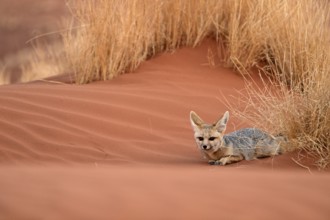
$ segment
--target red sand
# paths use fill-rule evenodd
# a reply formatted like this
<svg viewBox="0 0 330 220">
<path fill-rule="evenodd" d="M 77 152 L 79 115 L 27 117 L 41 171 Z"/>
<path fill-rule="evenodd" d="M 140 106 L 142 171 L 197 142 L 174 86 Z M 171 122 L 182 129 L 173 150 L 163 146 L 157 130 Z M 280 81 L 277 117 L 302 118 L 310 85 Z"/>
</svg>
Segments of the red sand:
<svg viewBox="0 0 330 220">
<path fill-rule="evenodd" d="M 312 176 L 297 172 L 254 171 L 238 169 L 223 169 L 223 167 L 193 167 L 184 164 L 162 168 L 158 167 L 111 166 L 107 167 L 87 167 L 81 166 L 73 168 L 59 167 L 0 168 L 0 175 L 1 196 L 0 201 L 0 219 L 275 219 L 329 219 L 329 201 L 330 179 L 329 175 L 316 175 Z"/>
<path fill-rule="evenodd" d="M 245 161 L 227 166 L 209 166 L 203 159 L 194 143 L 192 130 L 189 123 L 189 110 L 197 111 L 206 121 L 214 121 L 227 109 L 222 102 L 223 95 L 234 101 L 230 96 L 237 96 L 237 90 L 244 89 L 244 83 L 241 77 L 231 71 L 221 67 L 210 68 L 207 64 L 206 54 L 213 42 L 207 42 L 195 49 L 184 48 L 173 54 L 164 54 L 144 63 L 135 73 L 127 74 L 106 82 L 97 82 L 86 85 L 58 84 L 47 82 L 38 82 L 27 84 L 17 84 L 0 87 L 0 195 L 0 219 L 188 219 L 325 219 L 329 219 L 330 211 L 328 207 L 330 200 L 330 175 L 316 172 L 312 175 L 292 161 L 290 154 L 254 161 Z M 237 119 L 230 118 L 228 132 L 246 126 Z"/>
</svg>

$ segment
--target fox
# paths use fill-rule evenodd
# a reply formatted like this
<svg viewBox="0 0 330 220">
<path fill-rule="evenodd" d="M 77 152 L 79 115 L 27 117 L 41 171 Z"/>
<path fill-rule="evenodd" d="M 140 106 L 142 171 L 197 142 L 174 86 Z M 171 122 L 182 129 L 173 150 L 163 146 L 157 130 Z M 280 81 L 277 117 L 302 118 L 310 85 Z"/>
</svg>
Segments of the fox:
<svg viewBox="0 0 330 220">
<path fill-rule="evenodd" d="M 190 111 L 190 120 L 194 133 L 195 140 L 198 147 L 204 155 L 210 165 L 225 165 L 244 160 L 250 160 L 278 155 L 284 153 L 281 144 L 286 139 L 281 136 L 273 136 L 257 128 L 244 128 L 224 135 L 229 118 L 229 113 L 227 110 L 219 120 L 212 124 L 206 124 L 194 111 Z"/>
</svg>

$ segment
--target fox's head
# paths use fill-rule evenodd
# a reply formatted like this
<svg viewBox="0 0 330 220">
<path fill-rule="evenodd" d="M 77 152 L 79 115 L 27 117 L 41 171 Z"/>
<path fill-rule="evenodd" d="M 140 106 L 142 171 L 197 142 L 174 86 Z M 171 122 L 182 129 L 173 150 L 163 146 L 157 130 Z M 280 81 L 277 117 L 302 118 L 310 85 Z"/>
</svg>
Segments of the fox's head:
<svg viewBox="0 0 330 220">
<path fill-rule="evenodd" d="M 201 151 L 212 152 L 214 152 L 218 150 L 222 145 L 224 132 L 229 118 L 229 113 L 230 112 L 226 111 L 222 118 L 217 121 L 213 124 L 206 124 L 195 112 L 191 111 L 190 114 L 190 119 L 194 132 L 194 136 L 197 144 Z"/>
</svg>

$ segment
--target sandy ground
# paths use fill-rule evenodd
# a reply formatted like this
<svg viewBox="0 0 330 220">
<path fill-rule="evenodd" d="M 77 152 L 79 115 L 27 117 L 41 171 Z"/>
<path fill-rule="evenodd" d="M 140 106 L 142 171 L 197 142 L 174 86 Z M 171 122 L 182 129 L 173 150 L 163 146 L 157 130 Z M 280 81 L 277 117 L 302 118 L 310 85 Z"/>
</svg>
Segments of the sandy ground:
<svg viewBox="0 0 330 220">
<path fill-rule="evenodd" d="M 216 167 L 200 167 L 183 164 L 174 166 L 168 165 L 162 168 L 153 166 L 143 167 L 127 166 L 89 167 L 80 166 L 72 168 L 55 166 L 57 167 L 0 168 L 0 181 L 1 193 L 0 204 L 1 210 L 0 219 L 275 219 L 329 219 L 329 175 L 318 175 L 310 176 L 305 173 L 285 171 L 269 171 Z"/>
<path fill-rule="evenodd" d="M 23 84 L 14 84 L 0 87 L 0 219 L 267 219 L 330 219 L 330 177 L 328 172 L 319 172 L 314 169 L 310 172 L 291 160 L 297 157 L 296 153 L 286 154 L 272 158 L 241 162 L 227 166 L 209 166 L 203 158 L 195 145 L 189 121 L 189 110 L 195 110 L 205 121 L 212 122 L 219 118 L 227 109 L 223 101 L 225 96 L 234 106 L 241 107 L 237 101 L 238 91 L 244 91 L 244 81 L 240 76 L 225 68 L 218 66 L 212 67 L 208 65 L 207 55 L 210 48 L 214 47 L 214 42 L 208 41 L 196 48 L 183 48 L 172 54 L 163 54 L 143 63 L 137 71 L 106 82 L 97 82 L 86 85 L 73 85 L 69 76 L 53 78 L 49 80 Z M 249 125 L 232 116 L 229 121 L 228 132 L 244 127 Z"/>
</svg>

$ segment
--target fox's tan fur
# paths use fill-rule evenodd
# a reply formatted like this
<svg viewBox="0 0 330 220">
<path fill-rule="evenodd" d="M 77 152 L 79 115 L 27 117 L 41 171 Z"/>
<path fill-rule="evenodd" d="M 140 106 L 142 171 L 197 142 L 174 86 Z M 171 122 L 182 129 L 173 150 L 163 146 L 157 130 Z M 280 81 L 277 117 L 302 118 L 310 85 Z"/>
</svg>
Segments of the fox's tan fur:
<svg viewBox="0 0 330 220">
<path fill-rule="evenodd" d="M 213 124 L 206 124 L 195 112 L 191 111 L 190 114 L 190 119 L 194 132 L 194 136 L 198 147 L 208 160 L 209 164 L 224 165 L 243 160 L 250 160 L 262 157 L 265 157 L 277 155 L 281 153 L 280 143 L 284 139 L 281 137 L 275 137 L 260 130 L 255 128 L 246 128 L 224 135 L 229 117 L 229 112 L 227 111 L 222 118 Z"/>
</svg>

